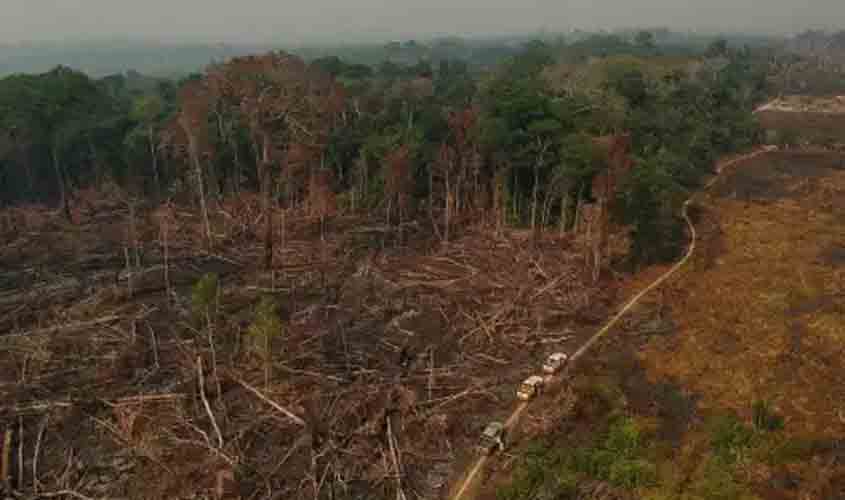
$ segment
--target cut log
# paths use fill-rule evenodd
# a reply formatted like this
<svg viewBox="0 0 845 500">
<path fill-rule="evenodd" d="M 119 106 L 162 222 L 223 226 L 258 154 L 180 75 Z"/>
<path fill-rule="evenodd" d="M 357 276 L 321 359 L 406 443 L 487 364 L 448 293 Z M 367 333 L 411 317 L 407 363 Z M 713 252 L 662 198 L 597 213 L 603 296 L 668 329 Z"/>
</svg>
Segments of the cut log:
<svg viewBox="0 0 845 500">
<path fill-rule="evenodd" d="M 112 315 L 90 321 L 73 323 L 61 325 L 35 330 L 3 335 L 0 335 L 0 339 L 5 339 L 18 338 L 26 336 L 45 335 L 60 332 L 74 331 L 111 323 L 118 321 L 122 317 Z"/>
</svg>

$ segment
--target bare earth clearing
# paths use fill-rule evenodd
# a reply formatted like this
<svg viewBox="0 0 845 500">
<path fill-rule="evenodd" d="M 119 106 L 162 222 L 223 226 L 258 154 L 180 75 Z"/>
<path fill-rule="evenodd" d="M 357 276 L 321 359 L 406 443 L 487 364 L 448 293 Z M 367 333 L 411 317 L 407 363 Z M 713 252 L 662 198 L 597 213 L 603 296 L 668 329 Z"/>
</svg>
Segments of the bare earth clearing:
<svg viewBox="0 0 845 500">
<path fill-rule="evenodd" d="M 516 385 L 548 352 L 580 345 L 621 301 L 650 283 L 667 268 L 651 268 L 633 277 L 591 287 L 579 243 L 549 235 L 535 244 L 526 234 L 473 231 L 440 248 L 413 225 L 400 231 L 348 217 L 331 220 L 323 242 L 317 220 L 289 216 L 274 275 L 256 269 L 260 247 L 248 228 L 249 205 L 217 214 L 216 226 L 220 243 L 211 255 L 198 256 L 193 242 L 196 220 L 179 212 L 172 223 L 167 271 L 174 293 L 167 299 L 159 223 L 140 215 L 133 230 L 128 210 L 114 202 L 72 226 L 35 211 L 7 226 L 0 262 L 0 424 L 9 438 L 12 480 L 24 498 L 69 491 L 94 498 L 351 498 L 394 497 L 400 488 L 409 498 L 437 498 L 466 462 L 478 432 L 490 420 L 507 415 Z M 482 499 L 514 471 L 521 457 L 520 447 L 536 436 L 565 436 L 561 450 L 589 441 L 608 412 L 636 417 L 660 444 L 652 449 L 662 482 L 678 493 L 699 487 L 710 452 L 707 419 L 714 414 L 732 413 L 748 423 L 753 401 L 766 399 L 785 420 L 778 444 L 801 443 L 791 456 L 739 463 L 736 474 L 760 498 L 825 498 L 845 487 L 842 342 L 845 271 L 845 156 L 833 153 L 783 152 L 762 155 L 722 179 L 692 210 L 701 241 L 691 266 L 633 313 L 600 347 L 582 360 L 571 388 L 548 396 L 531 406 L 510 451 L 492 462 L 492 479 L 481 486 Z M 260 296 L 269 294 L 280 307 L 283 331 L 274 341 L 269 383 L 247 332 Z M 220 276 L 220 292 L 206 320 L 192 311 L 190 287 L 207 271 Z M 584 495 L 626 494 L 598 481 L 582 484 Z M 128 273 L 124 249 L 135 262 L 134 239 L 146 250 Z"/>
<path fill-rule="evenodd" d="M 348 217 L 330 220 L 323 242 L 318 220 L 288 214 L 284 239 L 277 246 L 275 274 L 258 270 L 260 247 L 249 226 L 256 208 L 247 203 L 214 213 L 219 244 L 211 254 L 196 255 L 196 219 L 178 211 L 170 221 L 167 266 L 162 251 L 162 225 L 141 209 L 135 221 L 123 204 L 105 202 L 95 211 L 77 214 L 81 223 L 72 226 L 35 209 L 6 214 L 6 239 L 0 257 L 0 426 L 9 439 L 11 485 L 25 498 L 38 492 L 96 498 L 362 498 L 394 497 L 399 489 L 411 498 L 436 498 L 464 458 L 490 413 L 505 408 L 517 384 L 547 353 L 578 344 L 605 316 L 617 299 L 610 278 L 593 287 L 578 243 L 552 234 L 535 242 L 526 234 L 473 231 L 442 247 L 429 241 L 415 225 L 401 231 Z M 248 333 L 261 295 L 270 296 L 281 312 L 282 331 L 272 341 L 273 362 L 268 370 Z M 219 275 L 220 291 L 205 311 L 192 307 L 191 286 L 209 271 Z M 173 285 L 169 298 L 165 278 Z"/>
</svg>

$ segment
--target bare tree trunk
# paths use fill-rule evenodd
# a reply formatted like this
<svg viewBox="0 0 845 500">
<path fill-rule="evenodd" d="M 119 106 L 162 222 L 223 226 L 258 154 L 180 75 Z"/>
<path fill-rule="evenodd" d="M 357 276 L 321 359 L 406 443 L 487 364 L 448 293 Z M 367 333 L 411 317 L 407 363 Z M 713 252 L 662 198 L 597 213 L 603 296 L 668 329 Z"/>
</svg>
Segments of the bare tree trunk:
<svg viewBox="0 0 845 500">
<path fill-rule="evenodd" d="M 273 253 L 273 225 L 271 205 L 270 192 L 271 189 L 270 184 L 269 167 L 265 164 L 261 169 L 262 210 L 265 222 L 264 231 L 264 269 L 272 269 Z"/>
<path fill-rule="evenodd" d="M 567 191 L 561 198 L 561 203 L 560 226 L 560 233 L 562 237 L 564 235 L 568 227 L 568 212 L 569 194 Z"/>
<path fill-rule="evenodd" d="M 595 284 L 600 278 L 601 267 L 608 243 L 608 200 L 603 197 L 598 200 L 599 204 L 599 211 L 597 219 L 598 231 L 597 240 L 594 245 L 594 261 L 593 280 Z"/>
<path fill-rule="evenodd" d="M 154 128 L 150 125 L 148 128 L 148 136 L 154 177 L 156 197 L 157 201 L 161 199 L 161 183 L 158 165 L 158 157 L 156 149 Z"/>
<path fill-rule="evenodd" d="M 362 179 L 361 194 L 361 198 L 362 202 L 366 200 L 367 191 L 369 184 L 369 162 L 365 159 L 363 162 L 363 167 L 364 169 Z"/>
<path fill-rule="evenodd" d="M 427 169 L 428 171 L 428 207 L 429 217 L 432 222 L 434 222 L 434 177 L 433 168 L 430 164 Z"/>
<path fill-rule="evenodd" d="M 271 201 L 272 179 L 270 169 L 270 149 L 269 137 L 264 136 L 262 139 L 262 154 L 259 171 L 262 193 L 262 210 L 265 221 L 264 244 L 264 265 L 265 269 L 271 269 L 273 262 L 273 220 L 271 206 Z"/>
<path fill-rule="evenodd" d="M 581 224 L 581 218 L 582 200 L 581 191 L 579 190 L 577 195 L 576 202 L 574 218 L 574 231 L 576 234 L 582 231 Z"/>
<path fill-rule="evenodd" d="M 214 324 L 210 311 L 210 306 L 207 306 L 205 312 L 207 327 L 207 332 L 211 356 L 212 372 L 212 378 L 213 376 L 218 399 L 222 394 L 221 385 L 217 369 L 217 360 Z"/>
<path fill-rule="evenodd" d="M 205 182 L 202 167 L 197 150 L 195 139 L 190 136 L 189 141 L 190 156 L 194 166 L 200 198 L 201 209 L 208 249 L 210 249 L 213 244 L 205 189 Z"/>
<path fill-rule="evenodd" d="M 12 441 L 13 433 L 12 428 L 8 427 L 5 429 L 2 450 L 2 456 L 0 456 L 0 481 L 2 481 L 5 493 L 12 493 L 11 467 L 12 460 Z"/>
<path fill-rule="evenodd" d="M 233 151 L 234 170 L 233 189 L 233 193 L 238 196 L 240 193 L 242 168 L 240 160 L 239 149 L 237 143 L 233 141 L 232 145 Z"/>
<path fill-rule="evenodd" d="M 534 183 L 532 191 L 531 225 L 531 227 L 535 232 L 538 230 L 537 223 L 537 216 L 539 200 L 539 185 L 540 169 L 544 162 L 545 151 L 549 148 L 548 144 L 543 144 L 542 141 L 538 140 L 538 144 L 540 150 L 534 166 Z"/>
<path fill-rule="evenodd" d="M 24 459 L 24 451 L 25 447 L 24 438 L 24 432 L 23 417 L 19 415 L 18 418 L 18 446 L 17 469 L 18 467 L 17 480 L 18 486 L 22 488 L 25 482 L 24 471 L 25 462 Z"/>
<path fill-rule="evenodd" d="M 541 224 L 543 227 L 548 226 L 551 215 L 552 204 L 554 199 L 549 193 L 544 198 L 542 215 Z"/>
<path fill-rule="evenodd" d="M 126 247 L 125 245 L 124 250 L 125 263 L 127 275 L 127 284 L 128 288 L 129 296 L 132 297 L 134 293 L 133 284 L 133 272 L 129 250 L 127 245 Z"/>
<path fill-rule="evenodd" d="M 169 270 L 169 220 L 165 220 L 162 227 L 164 267 L 164 276 L 167 298 L 167 303 L 170 304 L 172 288 L 171 286 Z"/>
<path fill-rule="evenodd" d="M 501 230 L 504 216 L 503 209 L 503 202 L 504 194 L 503 177 L 496 176 L 493 180 L 493 209 L 495 220 L 495 226 L 497 235 L 501 233 Z"/>
<path fill-rule="evenodd" d="M 534 170 L 534 185 L 532 191 L 531 223 L 531 228 L 536 231 L 537 215 L 537 211 L 539 188 L 539 169 L 540 165 L 539 160 L 535 163 Z"/>
<path fill-rule="evenodd" d="M 403 223 L 403 211 L 405 203 L 404 202 L 404 194 L 399 194 L 397 202 L 398 207 L 399 225 L 399 244 L 402 245 L 404 244 Z"/>
<path fill-rule="evenodd" d="M 452 197 L 450 173 L 447 169 L 445 183 L 446 190 L 445 197 L 444 228 L 444 241 L 448 243 L 450 235 Z"/>
<path fill-rule="evenodd" d="M 64 174 L 64 170 L 61 165 L 58 151 L 58 147 L 54 144 L 51 149 L 52 161 L 58 184 L 60 196 L 60 201 L 63 210 L 68 221 L 72 221 L 67 192 L 66 181 Z"/>
<path fill-rule="evenodd" d="M 598 283 L 600 277 L 601 265 L 601 257 L 600 242 L 597 240 L 592 242 L 593 248 L 593 261 L 592 272 L 593 284 Z"/>
<path fill-rule="evenodd" d="M 269 392 L 270 386 L 270 382 L 272 371 L 272 361 L 271 340 L 271 336 L 265 332 L 264 338 L 265 344 L 263 347 L 264 351 L 264 373 L 265 391 Z"/>
<path fill-rule="evenodd" d="M 127 205 L 129 213 L 129 242 L 132 247 L 134 260 L 136 269 L 141 269 L 141 259 L 139 247 L 139 240 L 137 232 L 137 228 L 135 206 L 135 200 L 131 198 L 127 200 Z"/>
</svg>

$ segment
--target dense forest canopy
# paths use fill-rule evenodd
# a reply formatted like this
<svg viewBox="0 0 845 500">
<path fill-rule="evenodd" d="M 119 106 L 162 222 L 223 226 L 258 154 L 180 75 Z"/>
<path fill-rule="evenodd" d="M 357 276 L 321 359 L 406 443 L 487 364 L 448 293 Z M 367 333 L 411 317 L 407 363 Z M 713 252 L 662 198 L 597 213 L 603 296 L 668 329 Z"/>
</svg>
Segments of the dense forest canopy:
<svg viewBox="0 0 845 500">
<path fill-rule="evenodd" d="M 260 193 L 264 207 L 326 207 L 328 198 L 340 210 L 370 214 L 398 224 L 413 220 L 429 225 L 443 238 L 469 220 L 564 231 L 575 225 L 579 206 L 607 195 L 615 218 L 633 230 L 634 256 L 647 260 L 669 256 L 680 233 L 677 207 L 685 192 L 695 188 L 718 156 L 752 145 L 758 134 L 751 111 L 766 96 L 769 51 L 717 41 L 705 47 L 664 45 L 669 35 L 658 30 L 621 34 L 585 34 L 568 40 L 530 41 L 514 48 L 467 46 L 460 40 L 444 40 L 433 46 L 409 42 L 386 45 L 387 58 L 368 64 L 331 54 L 314 54 L 308 60 L 285 52 L 233 57 L 178 81 L 152 78 L 133 72 L 96 79 L 63 66 L 38 75 L 13 75 L 0 80 L 0 200 L 4 203 L 60 203 L 69 217 L 75 190 L 111 183 L 154 202 L 170 199 L 207 206 L 249 192 Z M 615 169 L 597 138 L 629 136 L 628 169 Z M 613 193 L 596 192 L 597 177 L 613 179 Z M 265 244 L 273 239 L 268 225 Z"/>
</svg>

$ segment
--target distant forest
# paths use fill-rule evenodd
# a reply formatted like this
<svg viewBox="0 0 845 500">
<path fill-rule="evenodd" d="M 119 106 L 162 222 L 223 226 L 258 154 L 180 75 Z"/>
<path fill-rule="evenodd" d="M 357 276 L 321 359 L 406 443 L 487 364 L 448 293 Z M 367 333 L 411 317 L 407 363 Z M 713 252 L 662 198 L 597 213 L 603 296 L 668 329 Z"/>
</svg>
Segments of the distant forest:
<svg viewBox="0 0 845 500">
<path fill-rule="evenodd" d="M 332 54 L 352 63 L 376 65 L 385 60 L 406 63 L 414 63 L 421 59 L 436 62 L 443 59 L 461 59 L 476 67 L 495 64 L 517 52 L 519 47 L 532 40 L 539 40 L 549 44 L 562 43 L 572 44 L 596 37 L 601 37 L 612 46 L 615 40 L 632 41 L 638 30 L 621 30 L 617 33 L 603 34 L 574 31 L 563 34 L 554 34 L 477 38 L 448 37 L 381 43 L 347 43 L 319 46 L 291 47 L 285 44 L 170 43 L 116 40 L 67 42 L 40 42 L 0 45 L 0 77 L 16 73 L 42 73 L 60 65 L 82 71 L 94 78 L 134 71 L 150 76 L 176 78 L 201 70 L 210 63 L 226 60 L 233 57 L 266 52 L 272 50 L 287 50 L 308 60 Z M 673 32 L 665 28 L 652 30 L 658 44 L 674 52 L 683 49 L 702 50 L 715 39 L 716 35 L 701 35 Z M 772 43 L 771 38 L 736 34 L 725 37 L 734 46 L 760 46 Z"/>
<path fill-rule="evenodd" d="M 609 198 L 618 222 L 632 229 L 633 255 L 642 262 L 672 255 L 683 235 L 678 203 L 711 171 L 715 158 L 754 145 L 760 135 L 751 111 L 771 93 L 768 71 L 772 54 L 768 47 L 719 39 L 704 43 L 655 29 L 624 34 L 585 34 L 549 40 L 474 42 L 448 38 L 433 45 L 412 41 L 339 51 L 269 52 L 220 60 L 182 78 L 156 78 L 134 71 L 94 78 L 65 64 L 38 74 L 19 74 L 0 79 L 0 201 L 4 205 L 27 203 L 57 203 L 71 219 L 71 206 L 82 189 L 99 189 L 110 182 L 155 204 L 168 199 L 194 204 L 208 225 L 208 211 L 225 200 L 257 195 L 266 214 L 278 207 L 309 207 L 322 213 L 365 213 L 393 223 L 419 221 L 447 240 L 453 228 L 472 220 L 492 220 L 511 226 L 565 231 L 572 227 L 583 204 Z"/>
</svg>

